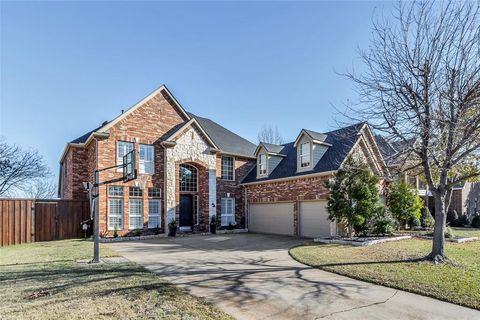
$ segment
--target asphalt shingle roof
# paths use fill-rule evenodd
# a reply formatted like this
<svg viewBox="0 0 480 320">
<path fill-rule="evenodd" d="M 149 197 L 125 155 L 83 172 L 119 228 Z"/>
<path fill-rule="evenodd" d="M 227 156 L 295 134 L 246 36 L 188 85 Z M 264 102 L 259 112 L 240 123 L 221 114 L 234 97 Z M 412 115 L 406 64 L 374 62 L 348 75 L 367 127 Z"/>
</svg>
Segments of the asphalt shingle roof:
<svg viewBox="0 0 480 320">
<path fill-rule="evenodd" d="M 243 179 L 242 183 L 257 182 L 283 178 L 292 177 L 337 170 L 348 154 L 354 145 L 358 138 L 358 133 L 365 123 L 363 122 L 322 134 L 327 136 L 324 142 L 331 144 L 331 145 L 313 169 L 305 172 L 297 172 L 297 157 L 296 148 L 293 146 L 294 142 L 283 144 L 283 149 L 281 153 L 286 155 L 268 177 L 261 178 L 257 179 L 256 170 L 255 168 L 251 170 L 247 176 Z"/>
<path fill-rule="evenodd" d="M 267 152 L 272 153 L 281 153 L 281 152 L 284 148 L 284 146 L 283 145 L 279 145 L 262 142 L 262 145 L 266 148 Z"/>
<path fill-rule="evenodd" d="M 188 113 L 190 117 L 195 118 L 196 120 L 222 152 L 249 157 L 253 157 L 256 147 L 256 145 L 209 119 L 197 116 L 191 113 Z M 106 123 L 105 123 L 100 126 L 69 142 L 72 143 L 85 143 L 90 135 L 94 132 L 102 128 Z M 170 130 L 165 135 L 160 138 L 165 139 L 184 125 L 186 123 L 181 123 Z"/>
<path fill-rule="evenodd" d="M 317 132 L 310 130 L 304 129 L 305 132 L 309 135 L 315 140 L 324 141 L 326 138 L 326 134 Z"/>
<path fill-rule="evenodd" d="M 223 152 L 232 154 L 245 156 L 249 157 L 253 157 L 256 147 L 256 145 L 234 133 L 215 122 L 211 120 L 206 118 L 200 117 L 191 113 L 187 113 L 193 118 L 195 118 L 200 125 L 205 131 L 213 141 Z"/>
</svg>

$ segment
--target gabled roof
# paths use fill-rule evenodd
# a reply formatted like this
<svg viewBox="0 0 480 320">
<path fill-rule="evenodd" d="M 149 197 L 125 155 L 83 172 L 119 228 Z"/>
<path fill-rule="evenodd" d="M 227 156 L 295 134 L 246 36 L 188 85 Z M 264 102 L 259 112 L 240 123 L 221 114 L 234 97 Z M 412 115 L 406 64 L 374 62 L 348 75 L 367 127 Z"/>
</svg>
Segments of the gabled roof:
<svg viewBox="0 0 480 320">
<path fill-rule="evenodd" d="M 330 172 L 338 170 L 341 165 L 352 149 L 357 141 L 361 130 L 366 124 L 363 122 L 326 133 L 325 143 L 330 145 L 325 153 L 315 167 L 311 170 L 303 172 L 297 172 L 297 154 L 294 142 L 283 144 L 282 154 L 286 155 L 269 176 L 257 179 L 256 169 L 252 169 L 247 176 L 243 179 L 242 183 L 251 183 L 299 176 Z"/>
<path fill-rule="evenodd" d="M 184 123 L 180 126 L 176 126 L 174 127 L 178 129 L 174 131 L 169 135 L 170 136 L 165 137 L 164 141 L 174 141 L 180 133 L 184 131 L 187 127 L 192 126 L 196 126 L 198 129 L 203 135 L 209 144 L 216 149 L 218 149 L 218 147 L 215 143 L 205 131 L 198 123 L 198 121 L 194 118 L 192 118 L 192 119 Z"/>
<path fill-rule="evenodd" d="M 252 143 L 220 125 L 217 123 L 207 118 L 200 117 L 191 113 L 188 113 L 190 117 L 194 118 L 205 131 L 218 147 L 222 153 L 250 158 L 254 158 L 254 154 L 256 146 Z"/>
<path fill-rule="evenodd" d="M 256 146 L 252 143 L 209 119 L 197 116 L 191 113 L 187 113 L 163 84 L 159 89 L 156 90 L 116 118 L 109 122 L 105 122 L 100 126 L 71 141 L 67 145 L 61 158 L 60 162 L 62 161 L 70 145 L 80 146 L 86 143 L 92 135 L 108 130 L 111 126 L 125 117 L 125 116 L 163 90 L 167 93 L 172 100 L 176 103 L 180 111 L 184 113 L 186 121 L 175 126 L 160 138 L 163 141 L 168 141 L 187 126 L 193 124 L 197 125 L 200 130 L 205 136 L 208 141 L 211 145 L 222 153 L 249 158 L 254 158 L 254 153 Z"/>
<path fill-rule="evenodd" d="M 312 130 L 302 129 L 298 136 L 297 137 L 294 143 L 295 148 L 303 135 L 307 135 L 314 143 L 329 145 L 329 144 L 325 142 L 326 138 L 327 138 L 327 134 L 313 131 Z"/>
<path fill-rule="evenodd" d="M 269 155 L 270 154 L 281 156 L 287 156 L 284 154 L 282 154 L 282 152 L 285 147 L 282 145 L 277 145 L 264 142 L 260 142 L 255 151 L 254 153 L 256 157 L 258 152 L 262 147 L 263 147 Z"/>
</svg>

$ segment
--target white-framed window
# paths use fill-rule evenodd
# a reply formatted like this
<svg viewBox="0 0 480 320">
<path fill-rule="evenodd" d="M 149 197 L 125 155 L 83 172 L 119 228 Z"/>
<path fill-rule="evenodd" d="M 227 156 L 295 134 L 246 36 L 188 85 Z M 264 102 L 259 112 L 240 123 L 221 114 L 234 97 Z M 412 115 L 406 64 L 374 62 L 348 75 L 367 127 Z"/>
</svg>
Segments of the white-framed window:
<svg viewBox="0 0 480 320">
<path fill-rule="evenodd" d="M 134 143 L 131 142 L 119 141 L 117 143 L 117 165 L 122 165 L 123 163 L 123 156 L 127 155 L 126 154 L 134 149 Z M 120 171 L 124 170 L 121 168 L 116 169 L 119 171 Z"/>
<path fill-rule="evenodd" d="M 161 214 L 160 216 L 161 208 L 161 203 L 160 199 L 149 199 L 148 202 L 148 228 L 156 228 L 161 226 Z"/>
<path fill-rule="evenodd" d="M 140 144 L 139 149 L 139 172 L 142 173 L 149 174 L 153 174 L 154 172 L 154 149 L 153 145 L 150 145 Z"/>
<path fill-rule="evenodd" d="M 234 157 L 228 156 L 222 156 L 221 159 L 221 178 L 225 180 L 234 180 Z"/>
<path fill-rule="evenodd" d="M 143 227 L 143 212 L 142 199 L 130 199 L 129 202 L 129 229 L 142 229 Z"/>
<path fill-rule="evenodd" d="M 309 167 L 311 164 L 311 153 L 310 142 L 304 142 L 306 143 L 302 143 L 300 147 L 300 165 L 302 168 Z"/>
<path fill-rule="evenodd" d="M 122 230 L 123 228 L 123 199 L 121 198 L 109 198 L 108 203 L 108 226 L 109 230 Z"/>
<path fill-rule="evenodd" d="M 234 225 L 235 223 L 235 199 L 233 198 L 222 198 L 221 207 L 221 225 L 223 226 L 227 226 L 231 224 Z"/>
<path fill-rule="evenodd" d="M 186 164 L 183 164 L 179 165 L 179 178 L 180 186 L 179 188 L 181 192 L 197 192 L 198 188 L 197 180 L 197 168 L 191 165 Z"/>
<path fill-rule="evenodd" d="M 267 158 L 266 154 L 260 154 L 258 158 L 258 174 L 261 175 L 265 175 L 267 172 Z"/>
</svg>

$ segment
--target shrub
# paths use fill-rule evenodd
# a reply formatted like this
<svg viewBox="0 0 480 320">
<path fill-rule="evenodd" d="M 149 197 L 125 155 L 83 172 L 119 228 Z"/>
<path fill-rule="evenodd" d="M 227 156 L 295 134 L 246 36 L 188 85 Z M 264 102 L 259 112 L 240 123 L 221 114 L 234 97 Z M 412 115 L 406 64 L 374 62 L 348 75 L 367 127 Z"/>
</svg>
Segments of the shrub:
<svg viewBox="0 0 480 320">
<path fill-rule="evenodd" d="M 374 225 L 373 231 L 371 231 L 375 234 L 388 235 L 394 234 L 393 233 L 395 229 L 395 220 L 391 217 L 380 217 L 375 220 Z"/>
<path fill-rule="evenodd" d="M 410 220 L 410 224 L 411 228 L 416 228 L 421 227 L 421 220 L 417 217 L 412 217 Z"/>
<path fill-rule="evenodd" d="M 423 228 L 428 229 L 432 229 L 434 226 L 435 221 L 428 208 L 424 208 L 422 211 L 421 224 Z"/>
<path fill-rule="evenodd" d="M 411 186 L 402 180 L 398 180 L 389 186 L 389 191 L 387 201 L 389 208 L 392 213 L 394 218 L 398 220 L 404 227 L 407 222 L 411 222 L 415 218 L 420 219 L 421 215 L 421 210 L 423 207 L 423 201 L 414 190 L 412 190 Z"/>
<path fill-rule="evenodd" d="M 449 226 L 453 226 L 454 227 L 458 225 L 458 214 L 455 210 L 447 212 L 447 216 L 446 221 Z"/>
<path fill-rule="evenodd" d="M 480 214 L 479 216 L 478 214 L 474 216 L 471 223 L 471 226 L 475 228 L 480 228 Z"/>
<path fill-rule="evenodd" d="M 460 227 L 464 227 L 469 225 L 470 223 L 466 214 L 462 214 L 457 221 L 457 226 Z"/>
<path fill-rule="evenodd" d="M 141 229 L 137 229 L 133 231 L 133 235 L 136 236 L 140 236 L 142 234 L 142 230 Z"/>
<path fill-rule="evenodd" d="M 116 238 L 118 237 L 118 231 L 116 227 L 113 232 L 113 237 Z"/>
<path fill-rule="evenodd" d="M 160 233 L 160 228 L 158 224 L 153 230 L 154 234 L 157 235 Z"/>
<path fill-rule="evenodd" d="M 377 186 L 378 178 L 371 172 L 366 164 L 362 162 L 349 157 L 341 169 L 337 171 L 335 178 L 326 182 L 326 186 L 330 192 L 327 207 L 329 214 L 329 219 L 333 221 L 337 221 L 345 224 L 348 230 L 348 236 L 351 237 L 354 230 L 363 230 L 367 221 L 376 213 L 379 202 L 379 198 Z"/>
<path fill-rule="evenodd" d="M 453 229 L 449 227 L 448 226 L 445 230 L 445 234 L 444 232 L 445 238 L 450 239 L 454 238 L 455 236 Z"/>
</svg>

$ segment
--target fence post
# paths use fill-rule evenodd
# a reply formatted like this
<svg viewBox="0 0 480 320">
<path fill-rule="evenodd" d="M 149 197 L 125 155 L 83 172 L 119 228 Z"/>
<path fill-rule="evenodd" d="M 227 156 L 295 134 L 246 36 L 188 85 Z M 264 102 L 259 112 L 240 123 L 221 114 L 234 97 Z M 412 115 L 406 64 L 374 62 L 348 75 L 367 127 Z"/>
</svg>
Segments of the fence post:
<svg viewBox="0 0 480 320">
<path fill-rule="evenodd" d="M 35 231 L 36 227 L 35 222 L 35 200 L 31 202 L 31 241 L 32 243 L 35 242 Z"/>
</svg>

